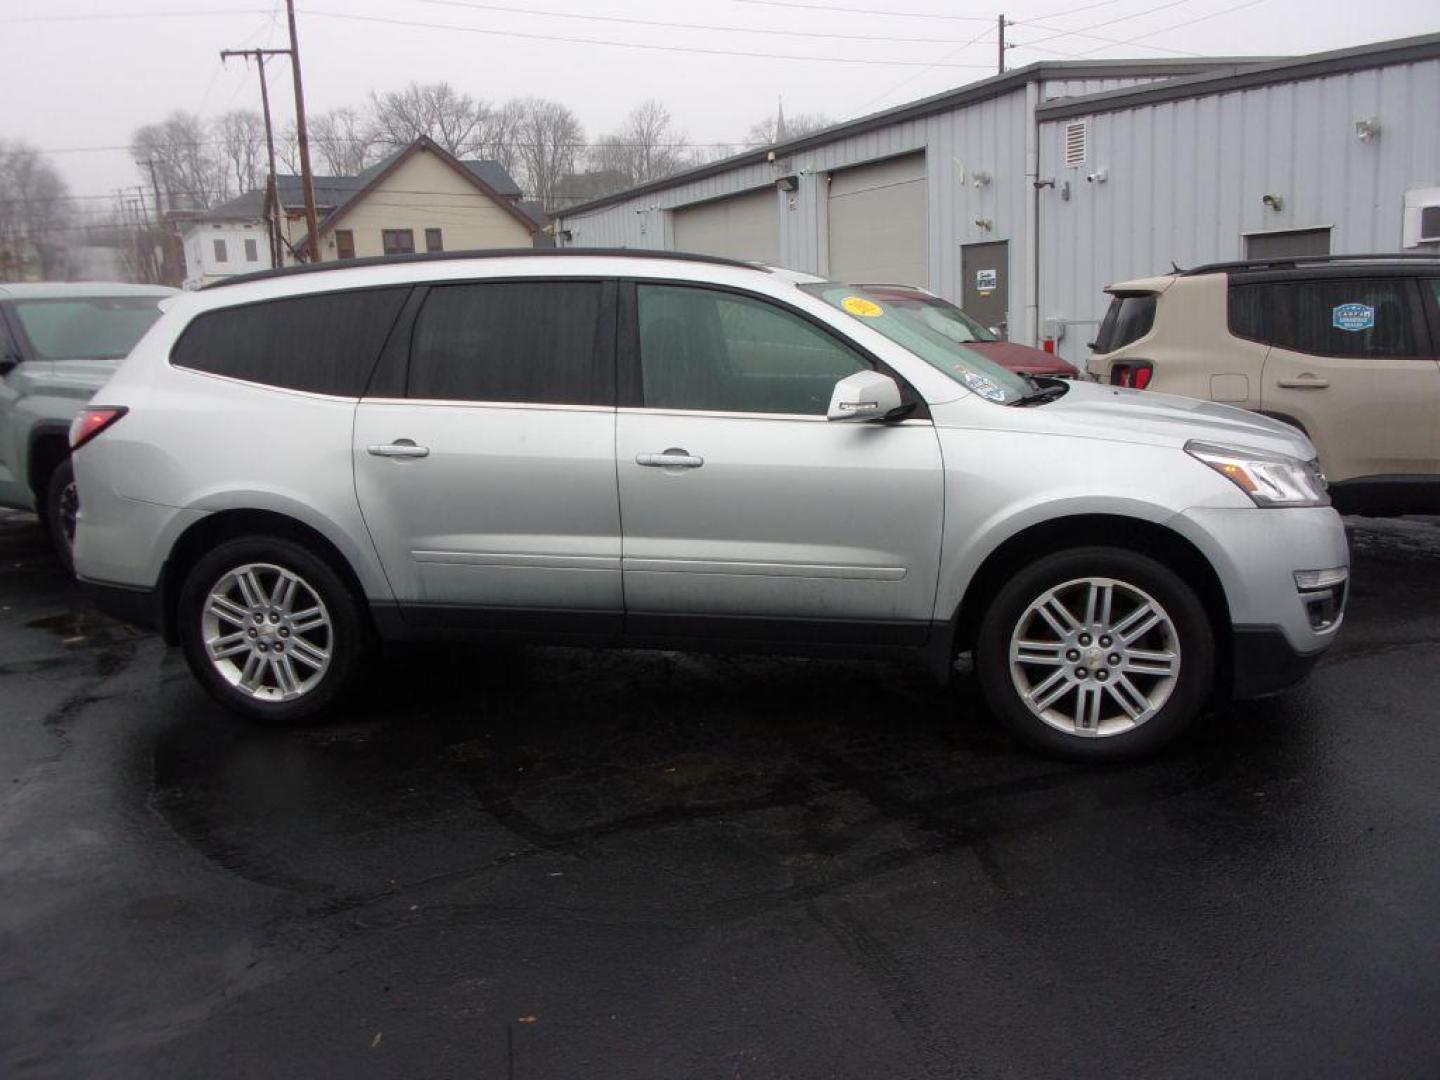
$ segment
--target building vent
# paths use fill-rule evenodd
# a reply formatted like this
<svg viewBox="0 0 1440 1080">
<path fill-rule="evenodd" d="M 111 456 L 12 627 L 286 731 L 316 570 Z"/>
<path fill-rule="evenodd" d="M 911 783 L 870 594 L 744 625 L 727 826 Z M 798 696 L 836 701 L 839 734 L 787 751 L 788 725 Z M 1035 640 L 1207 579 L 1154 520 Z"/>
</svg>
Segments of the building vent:
<svg viewBox="0 0 1440 1080">
<path fill-rule="evenodd" d="M 1088 132 L 1087 121 L 1082 120 L 1067 123 L 1064 128 L 1064 166 L 1069 167 L 1079 167 L 1086 163 L 1087 155 L 1087 138 Z"/>
<path fill-rule="evenodd" d="M 1421 206 L 1420 213 L 1420 234 L 1419 239 L 1422 243 L 1435 242 L 1440 242 L 1440 205 Z"/>
</svg>

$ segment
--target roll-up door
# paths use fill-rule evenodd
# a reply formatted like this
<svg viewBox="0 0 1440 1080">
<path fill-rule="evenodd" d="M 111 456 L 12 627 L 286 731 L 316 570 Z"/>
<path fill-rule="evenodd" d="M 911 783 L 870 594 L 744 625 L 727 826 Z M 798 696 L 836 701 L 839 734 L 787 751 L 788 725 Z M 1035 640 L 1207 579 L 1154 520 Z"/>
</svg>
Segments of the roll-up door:
<svg viewBox="0 0 1440 1080">
<path fill-rule="evenodd" d="M 779 222 L 778 197 L 775 187 L 767 188 L 676 209 L 673 213 L 673 238 L 676 251 L 724 256 L 737 259 L 775 264 L 779 262 Z"/>
<path fill-rule="evenodd" d="M 928 190 L 924 152 L 831 173 L 829 196 L 830 277 L 841 281 L 886 282 L 928 285 Z"/>
</svg>

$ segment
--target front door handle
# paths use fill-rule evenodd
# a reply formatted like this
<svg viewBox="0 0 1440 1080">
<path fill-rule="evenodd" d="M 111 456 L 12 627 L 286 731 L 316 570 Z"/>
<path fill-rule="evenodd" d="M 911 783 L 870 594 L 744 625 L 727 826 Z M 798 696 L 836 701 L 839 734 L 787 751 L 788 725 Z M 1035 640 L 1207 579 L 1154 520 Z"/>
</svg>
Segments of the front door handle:
<svg viewBox="0 0 1440 1080">
<path fill-rule="evenodd" d="M 1281 388 L 1296 389 L 1324 389 L 1330 386 L 1329 380 L 1310 375 L 1290 379 L 1284 378 L 1277 379 L 1277 386 Z"/>
<path fill-rule="evenodd" d="M 661 453 L 641 453 L 636 456 L 636 464 L 647 467 L 670 468 L 700 468 L 704 463 L 703 458 L 689 454 L 686 450 L 677 448 L 670 448 Z"/>
<path fill-rule="evenodd" d="M 413 440 L 405 439 L 399 439 L 389 444 L 375 444 L 367 447 L 368 453 L 374 456 L 389 458 L 423 458 L 429 456 L 430 448 L 415 444 Z"/>
</svg>

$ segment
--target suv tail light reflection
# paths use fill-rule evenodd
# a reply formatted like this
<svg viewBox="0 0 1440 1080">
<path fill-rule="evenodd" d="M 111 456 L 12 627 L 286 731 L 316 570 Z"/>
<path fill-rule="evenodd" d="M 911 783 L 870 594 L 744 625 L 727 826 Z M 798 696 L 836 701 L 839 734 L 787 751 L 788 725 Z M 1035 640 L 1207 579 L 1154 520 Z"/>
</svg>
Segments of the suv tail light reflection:
<svg viewBox="0 0 1440 1080">
<path fill-rule="evenodd" d="M 1150 385 L 1153 375 L 1153 364 L 1147 360 L 1129 360 L 1115 362 L 1112 366 L 1110 376 L 1110 384 L 1129 388 L 1144 389 Z"/>
<path fill-rule="evenodd" d="M 128 408 L 123 406 L 118 407 L 94 406 L 86 409 L 76 416 L 69 429 L 69 440 L 72 453 L 111 426 L 128 412 Z"/>
</svg>

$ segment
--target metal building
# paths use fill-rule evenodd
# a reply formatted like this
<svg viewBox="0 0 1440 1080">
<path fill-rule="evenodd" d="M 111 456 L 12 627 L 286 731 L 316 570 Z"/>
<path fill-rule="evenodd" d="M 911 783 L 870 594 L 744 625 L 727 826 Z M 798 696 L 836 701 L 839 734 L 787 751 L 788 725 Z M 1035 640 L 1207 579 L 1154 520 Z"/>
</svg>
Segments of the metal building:
<svg viewBox="0 0 1440 1080">
<path fill-rule="evenodd" d="M 1269 63 L 1236 73 L 1216 73 L 1041 105 L 1038 110 L 1040 157 L 1039 249 L 1042 332 L 1063 333 L 1059 351 L 1073 361 L 1082 359 L 1105 304 L 1103 285 L 1189 265 L 1244 258 L 1440 249 L 1440 34 Z M 1431 232 L 1422 228 L 1428 205 Z"/>
<path fill-rule="evenodd" d="M 1066 62 L 1036 64 L 767 149 L 757 150 L 565 211 L 555 222 L 561 244 L 698 251 L 759 260 L 853 281 L 906 281 L 927 286 L 1023 342 L 1054 336 L 1067 359 L 1083 360 L 1091 329 L 1104 311 L 1103 284 L 1205 261 L 1312 251 L 1388 251 L 1430 242 L 1422 224 L 1440 213 L 1440 34 L 1293 59 Z"/>
<path fill-rule="evenodd" d="M 686 250 L 763 261 L 850 280 L 911 282 L 963 301 L 982 320 L 1007 324 L 1016 338 L 1036 336 L 1033 261 L 1027 253 L 1036 236 L 1037 107 L 1044 102 L 1202 73 L 1240 70 L 1246 62 L 1231 60 L 1040 63 L 766 149 L 756 150 L 564 211 L 554 224 L 562 245 Z M 973 289 L 979 270 L 994 270 L 993 284 Z"/>
</svg>

